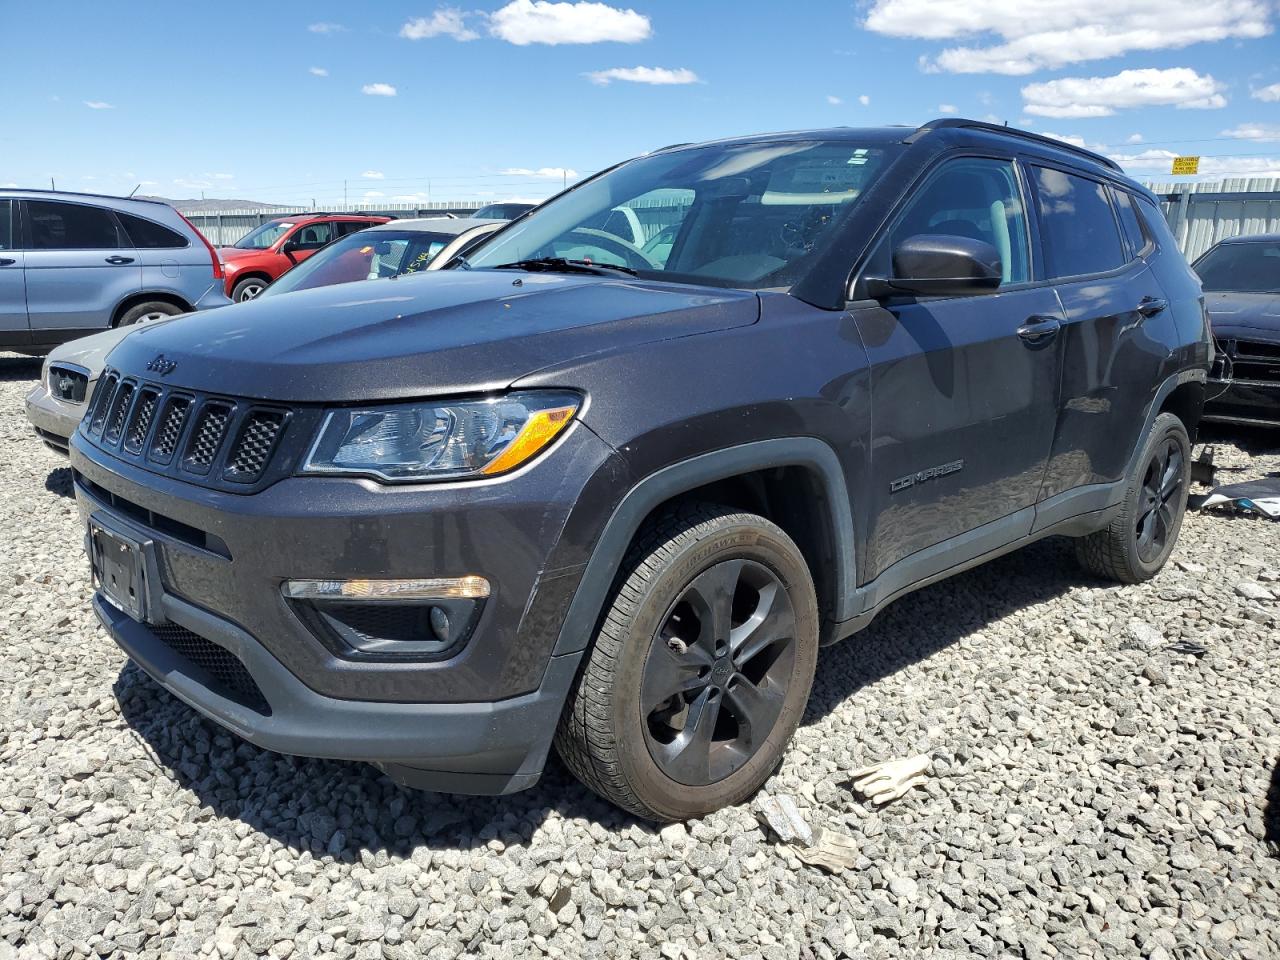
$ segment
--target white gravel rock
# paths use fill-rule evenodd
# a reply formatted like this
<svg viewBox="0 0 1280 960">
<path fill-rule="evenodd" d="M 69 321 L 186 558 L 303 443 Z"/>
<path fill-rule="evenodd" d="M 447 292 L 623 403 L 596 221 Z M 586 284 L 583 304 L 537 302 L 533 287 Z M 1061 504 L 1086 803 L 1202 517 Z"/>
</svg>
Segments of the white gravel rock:
<svg viewBox="0 0 1280 960">
<path fill-rule="evenodd" d="M 854 957 L 1280 957 L 1280 774 L 1274 773 L 1280 752 L 1280 527 L 1255 518 L 1190 514 L 1173 564 L 1150 584 L 1119 587 L 1083 577 L 1063 541 L 1048 541 L 902 599 L 850 642 L 822 651 L 811 707 L 768 791 L 798 797 L 810 822 L 856 838 L 858 865 L 837 875 L 810 868 L 765 836 L 748 805 L 661 831 L 623 815 L 578 786 L 554 761 L 538 788 L 506 798 L 458 798 L 402 790 L 369 766 L 284 757 L 254 748 L 194 713 L 131 665 L 95 623 L 67 463 L 35 441 L 20 410 L 39 363 L 0 357 L 0 632 L 0 960 L 87 957 L 365 957 L 750 958 L 754 960 Z M 922 788 L 882 811 L 861 804 L 847 787 L 848 773 L 877 759 L 931 753 L 935 776 Z M 1280 469 L 1275 439 L 1219 434 L 1217 463 L 1242 480 Z"/>
</svg>

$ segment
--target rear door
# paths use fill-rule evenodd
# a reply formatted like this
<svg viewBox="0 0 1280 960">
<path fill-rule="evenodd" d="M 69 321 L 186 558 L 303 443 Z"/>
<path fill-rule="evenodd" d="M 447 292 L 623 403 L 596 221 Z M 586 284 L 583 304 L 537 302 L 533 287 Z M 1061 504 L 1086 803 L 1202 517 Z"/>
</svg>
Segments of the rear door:
<svg viewBox="0 0 1280 960">
<path fill-rule="evenodd" d="M 1003 278 L 998 292 L 953 298 L 894 297 L 853 312 L 871 363 L 872 426 L 870 516 L 864 577 L 875 578 L 903 559 L 960 535 L 970 536 L 965 548 L 974 556 L 1027 534 L 1055 427 L 1060 356 L 1055 333 L 1061 314 L 1052 286 L 1037 280 L 1023 184 L 1013 159 L 962 157 L 945 161 L 907 201 L 872 256 L 868 270 L 880 276 L 892 275 L 891 250 L 908 237 L 924 234 L 961 236 L 990 243 L 1001 255 Z M 886 593 L 964 559 L 955 548 L 923 555 L 887 578 L 880 589 Z"/>
<path fill-rule="evenodd" d="M 129 241 L 136 251 L 141 270 L 140 282 L 143 289 L 149 291 L 169 290 L 183 294 L 192 302 L 205 292 L 213 281 L 209 254 L 203 247 L 190 243 L 187 237 L 173 229 L 152 220 L 117 210 L 116 215 Z"/>
<path fill-rule="evenodd" d="M 304 261 L 334 240 L 336 236 L 336 222 L 327 220 L 307 223 L 297 228 L 287 241 L 283 249 L 293 265 Z"/>
<path fill-rule="evenodd" d="M 0 199 L 0 347 L 7 343 L 11 345 L 30 343 L 24 277 L 24 252 L 18 249 L 17 202 L 9 199 Z"/>
<path fill-rule="evenodd" d="M 25 211 L 27 308 L 34 339 L 39 343 L 47 330 L 57 341 L 109 327 L 116 307 L 129 296 L 141 291 L 141 267 L 138 254 L 117 222 L 112 211 L 89 204 L 47 200 L 23 200 Z"/>
<path fill-rule="evenodd" d="M 1062 303 L 1065 320 L 1062 331 L 1063 373 L 1058 425 L 1041 495 L 1043 500 L 1076 488 L 1120 480 L 1145 422 L 1145 413 L 1176 335 L 1168 305 L 1146 260 L 1154 247 L 1133 216 L 1131 198 L 1107 184 L 1077 171 L 1032 164 L 1029 178 L 1035 187 L 1039 223 L 1049 270 Z"/>
</svg>

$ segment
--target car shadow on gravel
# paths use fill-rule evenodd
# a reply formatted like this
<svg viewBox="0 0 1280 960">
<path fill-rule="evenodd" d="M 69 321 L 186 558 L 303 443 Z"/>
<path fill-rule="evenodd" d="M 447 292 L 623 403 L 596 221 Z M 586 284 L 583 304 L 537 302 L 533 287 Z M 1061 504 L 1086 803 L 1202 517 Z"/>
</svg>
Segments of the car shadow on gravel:
<svg viewBox="0 0 1280 960">
<path fill-rule="evenodd" d="M 0 382 L 13 382 L 25 380 L 35 380 L 39 378 L 42 364 L 42 359 L 20 356 L 0 357 Z"/>
<path fill-rule="evenodd" d="M 847 639 L 821 651 L 814 688 L 803 724 L 819 722 L 860 690 L 925 659 L 975 633 L 981 632 L 1025 607 L 1042 603 L 1064 594 L 1073 586 L 1100 583 L 1082 571 L 1075 560 L 1072 540 L 1065 538 L 1049 538 L 910 594 L 890 604 L 867 628 Z"/>
<path fill-rule="evenodd" d="M 485 797 L 438 794 L 402 787 L 368 764 L 286 756 L 262 749 L 235 737 L 176 698 L 128 660 L 112 687 L 125 721 L 144 741 L 148 751 L 162 766 L 140 772 L 140 776 L 170 777 L 194 795 L 196 804 L 222 817 L 241 821 L 290 848 L 349 861 L 373 859 L 381 865 L 389 856 L 408 857 L 421 850 L 464 851 L 517 843 L 531 846 L 535 831 L 554 818 L 586 820 L 593 828 L 616 833 L 634 827 L 651 834 L 656 828 L 608 804 L 577 782 L 552 751 L 541 781 L 531 789 L 507 796 Z M 204 819 L 195 811 L 187 811 L 188 819 Z"/>
<path fill-rule="evenodd" d="M 1280 450 L 1280 428 L 1274 429 L 1236 425 L 1209 423 L 1201 426 L 1197 439 L 1197 444 L 1206 444 L 1211 446 L 1217 443 L 1228 445 L 1235 445 L 1252 456 L 1273 454 Z M 1231 473 L 1240 472 L 1245 468 L 1218 468 Z"/>
</svg>

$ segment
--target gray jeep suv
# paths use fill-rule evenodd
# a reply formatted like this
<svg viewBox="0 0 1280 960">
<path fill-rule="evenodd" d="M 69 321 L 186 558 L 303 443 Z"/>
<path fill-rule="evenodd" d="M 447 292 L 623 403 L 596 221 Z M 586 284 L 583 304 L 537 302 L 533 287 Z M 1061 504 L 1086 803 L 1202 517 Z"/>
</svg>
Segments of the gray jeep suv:
<svg viewBox="0 0 1280 960">
<path fill-rule="evenodd" d="M 230 304 L 222 288 L 224 273 L 219 257 L 202 235 L 173 208 L 160 201 L 51 191 L 0 189 L 0 348 L 38 356 L 65 342 L 102 330 L 149 319 Z"/>
<path fill-rule="evenodd" d="M 671 147 L 606 170 L 511 223 L 450 271 L 294 293 L 141 329 L 113 350 L 97 398 L 72 441 L 72 460 L 103 624 L 141 668 L 186 702 L 257 745 L 289 753 L 370 761 L 401 782 L 437 790 L 507 792 L 535 783 L 551 746 L 592 789 L 637 814 L 661 820 L 696 816 L 750 796 L 777 765 L 806 705 L 820 646 L 851 635 L 906 592 L 1053 533 L 1076 537 L 1087 570 L 1126 583 L 1153 577 L 1169 557 L 1182 521 L 1210 351 L 1202 294 L 1150 195 L 1104 158 L 1032 134 L 951 118 L 921 127 L 798 132 Z M 599 225 L 620 205 L 664 245 L 651 252 Z"/>
</svg>

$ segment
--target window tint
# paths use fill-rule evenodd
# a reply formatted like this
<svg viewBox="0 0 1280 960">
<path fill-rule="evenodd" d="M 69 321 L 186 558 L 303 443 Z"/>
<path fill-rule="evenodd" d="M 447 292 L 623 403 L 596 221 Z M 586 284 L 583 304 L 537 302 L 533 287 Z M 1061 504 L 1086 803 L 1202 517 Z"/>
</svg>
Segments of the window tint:
<svg viewBox="0 0 1280 960">
<path fill-rule="evenodd" d="M 9 200 L 0 200 L 0 250 L 9 250 L 14 248 L 13 239 L 13 218 L 12 214 L 13 202 Z"/>
<path fill-rule="evenodd" d="M 1002 268 L 1002 284 L 1027 282 L 1031 279 L 1027 222 L 1013 163 L 1008 161 L 967 158 L 948 162 L 921 188 L 902 213 L 877 254 L 881 270 L 891 270 L 892 250 L 909 237 L 924 234 L 959 236 L 986 242 L 999 251 Z"/>
<path fill-rule="evenodd" d="M 1175 250 L 1179 248 L 1179 244 L 1172 234 L 1165 216 L 1155 204 L 1144 196 L 1139 196 L 1137 210 L 1145 226 L 1147 234 L 1157 246 L 1169 250 Z"/>
<path fill-rule="evenodd" d="M 1134 206 L 1134 201 L 1126 190 L 1113 189 L 1113 194 L 1116 201 L 1116 207 L 1122 230 L 1129 245 L 1131 253 L 1136 256 L 1147 247 L 1148 241 L 1144 233 Z"/>
<path fill-rule="evenodd" d="M 116 249 L 127 245 L 120 236 L 113 215 L 105 209 L 78 204 L 47 201 L 27 201 L 26 206 L 33 250 L 47 250 Z"/>
<path fill-rule="evenodd" d="M 173 230 L 154 222 L 125 213 L 117 212 L 117 216 L 134 246 L 138 248 L 150 249 L 167 248 L 182 248 L 188 246 L 188 241 L 184 236 Z"/>
<path fill-rule="evenodd" d="M 336 224 L 339 236 L 344 236 L 366 229 L 373 225 L 369 223 L 356 221 L 344 221 Z"/>
<path fill-rule="evenodd" d="M 1052 169 L 1035 167 L 1040 219 L 1051 275 L 1055 277 L 1067 277 L 1105 272 L 1121 266 L 1127 261 L 1116 220 L 1104 185 L 1097 181 Z"/>
<path fill-rule="evenodd" d="M 1208 291 L 1265 292 L 1273 293 L 1280 291 L 1280 242 L 1256 241 L 1248 242 L 1223 243 L 1213 248 L 1195 263 L 1195 269 L 1202 280 L 1203 288 Z"/>
<path fill-rule="evenodd" d="M 298 249 L 317 249 L 328 244 L 334 237 L 334 223 L 329 220 L 305 225 L 299 229 L 289 238 L 289 242 L 296 244 Z"/>
</svg>

